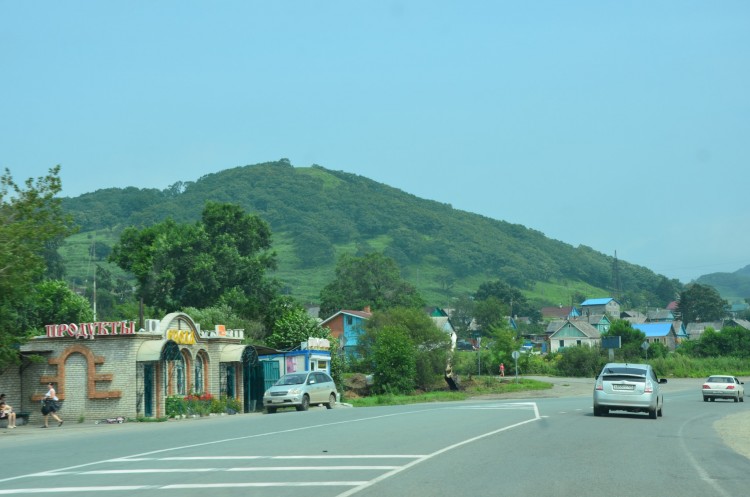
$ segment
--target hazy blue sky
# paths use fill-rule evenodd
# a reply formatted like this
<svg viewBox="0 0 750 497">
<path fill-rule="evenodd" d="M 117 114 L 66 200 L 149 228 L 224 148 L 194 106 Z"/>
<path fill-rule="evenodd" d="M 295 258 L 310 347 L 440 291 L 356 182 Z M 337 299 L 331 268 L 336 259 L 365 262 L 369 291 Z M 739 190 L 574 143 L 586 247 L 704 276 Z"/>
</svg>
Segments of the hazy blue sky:
<svg viewBox="0 0 750 497">
<path fill-rule="evenodd" d="M 452 204 L 455 208 L 523 225 L 573 245 L 584 245 L 686 282 L 708 272 L 733 271 L 750 264 L 750 163 L 750 1 L 701 1 L 335 1 L 0 1 L 0 167 L 9 168 L 16 181 L 38 176 L 60 163 L 65 194 L 72 197 L 103 188 L 129 186 L 159 188 L 237 166 L 288 158 L 295 167 L 315 164 L 364 176 L 424 198 Z"/>
</svg>

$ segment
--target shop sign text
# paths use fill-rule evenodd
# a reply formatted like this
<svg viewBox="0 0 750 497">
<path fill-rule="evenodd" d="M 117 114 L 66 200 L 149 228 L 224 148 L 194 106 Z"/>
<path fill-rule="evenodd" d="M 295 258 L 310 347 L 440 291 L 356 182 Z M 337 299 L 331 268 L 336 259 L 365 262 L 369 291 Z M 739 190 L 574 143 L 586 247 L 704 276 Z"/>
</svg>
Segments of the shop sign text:
<svg viewBox="0 0 750 497">
<path fill-rule="evenodd" d="M 192 345 L 196 343 L 195 339 L 195 335 L 192 330 L 185 330 L 169 329 L 167 332 L 167 340 L 173 340 L 175 343 L 183 345 Z"/>
<path fill-rule="evenodd" d="M 93 339 L 97 336 L 122 335 L 130 335 L 135 334 L 135 322 L 120 321 L 116 322 L 102 322 L 59 324 L 47 325 L 45 326 L 47 338 L 57 338 L 66 337 L 88 339 Z"/>
</svg>

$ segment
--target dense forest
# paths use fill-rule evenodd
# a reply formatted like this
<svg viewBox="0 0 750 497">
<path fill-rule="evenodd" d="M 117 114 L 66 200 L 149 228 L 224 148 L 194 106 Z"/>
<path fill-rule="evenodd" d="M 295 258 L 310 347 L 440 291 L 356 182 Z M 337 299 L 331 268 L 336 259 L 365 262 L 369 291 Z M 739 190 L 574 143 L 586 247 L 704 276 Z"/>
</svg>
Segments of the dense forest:
<svg viewBox="0 0 750 497">
<path fill-rule="evenodd" d="M 207 201 L 234 203 L 265 220 L 271 227 L 274 248 L 279 255 L 279 267 L 274 276 L 283 284 L 284 292 L 305 302 L 317 302 L 321 288 L 331 279 L 336 262 L 341 255 L 381 252 L 397 262 L 405 278 L 413 283 L 432 305 L 449 306 L 452 299 L 475 291 L 483 281 L 500 280 L 523 291 L 531 301 L 539 305 L 570 305 L 571 300 L 615 295 L 625 307 L 664 306 L 683 288 L 679 281 L 661 276 L 646 268 L 615 259 L 585 246 L 576 247 L 547 237 L 541 232 L 516 224 L 454 209 L 450 205 L 420 198 L 361 176 L 316 166 L 299 168 L 282 159 L 276 162 L 239 167 L 204 176 L 194 182 L 177 181 L 167 189 L 110 188 L 62 200 L 63 209 L 71 215 L 83 234 L 107 231 L 116 234 L 128 226 L 145 227 L 169 218 L 179 222 L 197 221 Z"/>
</svg>

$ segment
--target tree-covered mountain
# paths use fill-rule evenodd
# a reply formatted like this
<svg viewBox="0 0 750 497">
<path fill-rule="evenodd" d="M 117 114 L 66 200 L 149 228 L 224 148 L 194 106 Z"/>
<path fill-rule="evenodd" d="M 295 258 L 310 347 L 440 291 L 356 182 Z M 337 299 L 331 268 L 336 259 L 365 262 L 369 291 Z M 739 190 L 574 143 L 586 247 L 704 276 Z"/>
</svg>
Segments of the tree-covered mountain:
<svg viewBox="0 0 750 497">
<path fill-rule="evenodd" d="M 539 305 L 567 304 L 575 297 L 617 296 L 625 306 L 666 305 L 682 287 L 678 280 L 671 280 L 644 267 L 627 263 L 584 246 L 575 247 L 546 237 L 543 233 L 523 226 L 455 209 L 451 205 L 423 199 L 355 174 L 329 170 L 319 166 L 295 168 L 285 159 L 275 162 L 234 168 L 207 175 L 194 182 L 177 182 L 166 189 L 110 188 L 63 200 L 63 206 L 84 232 L 120 230 L 128 226 L 144 227 L 168 218 L 181 222 L 198 220 L 206 201 L 235 203 L 269 223 L 273 234 L 273 246 L 278 253 L 279 270 L 273 275 L 282 282 L 287 293 L 307 302 L 317 302 L 320 291 L 332 278 L 337 257 L 345 253 L 360 255 L 374 251 L 381 251 L 398 262 L 406 279 L 415 285 L 430 304 L 449 306 L 452 298 L 474 292 L 483 281 L 500 280 L 520 289 Z"/>
<path fill-rule="evenodd" d="M 695 281 L 698 283 L 713 286 L 725 298 L 733 302 L 740 302 L 747 298 L 750 298 L 750 265 L 731 273 L 713 273 L 701 276 Z"/>
</svg>

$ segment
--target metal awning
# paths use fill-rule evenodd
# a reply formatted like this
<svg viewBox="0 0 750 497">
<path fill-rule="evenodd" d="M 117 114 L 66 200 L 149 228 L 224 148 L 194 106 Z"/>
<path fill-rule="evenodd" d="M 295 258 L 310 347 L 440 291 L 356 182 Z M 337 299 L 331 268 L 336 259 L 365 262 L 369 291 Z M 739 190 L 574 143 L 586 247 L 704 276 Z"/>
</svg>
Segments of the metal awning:
<svg viewBox="0 0 750 497">
<path fill-rule="evenodd" d="M 163 340 L 152 340 L 143 342 L 137 351 L 136 360 L 139 362 L 146 362 L 159 361 L 160 359 L 162 349 L 166 342 Z"/>
<path fill-rule="evenodd" d="M 224 347 L 221 351 L 220 356 L 220 362 L 241 362 L 243 353 L 247 345 L 237 344 L 229 344 Z"/>
<path fill-rule="evenodd" d="M 220 362 L 246 362 L 251 357 L 255 357 L 257 362 L 257 356 L 259 355 L 279 353 L 276 349 L 260 345 L 228 344 L 221 350 L 220 357 Z"/>
</svg>

